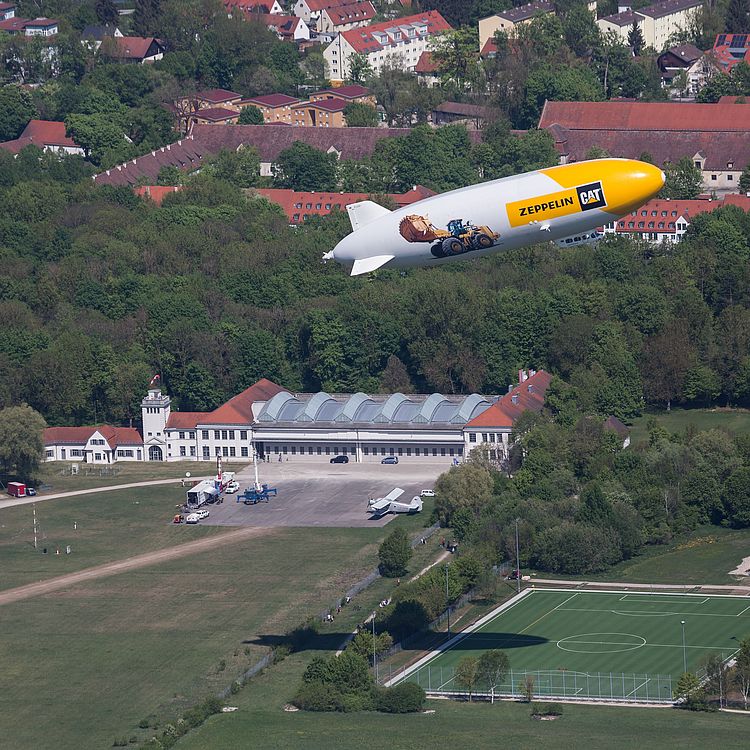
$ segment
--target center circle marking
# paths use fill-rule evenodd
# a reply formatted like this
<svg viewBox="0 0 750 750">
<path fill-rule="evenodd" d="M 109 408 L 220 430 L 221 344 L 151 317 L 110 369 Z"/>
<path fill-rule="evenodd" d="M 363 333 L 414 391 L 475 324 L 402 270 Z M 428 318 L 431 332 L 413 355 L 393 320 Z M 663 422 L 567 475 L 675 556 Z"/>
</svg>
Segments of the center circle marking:
<svg viewBox="0 0 750 750">
<path fill-rule="evenodd" d="M 637 635 L 625 633 L 586 633 L 566 637 L 556 642 L 557 647 L 564 651 L 589 654 L 610 653 L 624 652 L 638 649 L 646 645 L 646 639 Z"/>
</svg>

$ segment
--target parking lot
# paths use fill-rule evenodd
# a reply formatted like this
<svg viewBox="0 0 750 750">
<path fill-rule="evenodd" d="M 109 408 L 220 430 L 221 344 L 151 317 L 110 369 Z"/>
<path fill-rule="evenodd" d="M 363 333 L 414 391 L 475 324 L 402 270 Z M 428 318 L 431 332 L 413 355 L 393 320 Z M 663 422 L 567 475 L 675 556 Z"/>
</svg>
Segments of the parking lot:
<svg viewBox="0 0 750 750">
<path fill-rule="evenodd" d="M 210 516 L 199 523 L 206 525 L 276 527 L 280 526 L 315 527 L 354 527 L 383 526 L 395 517 L 391 514 L 373 521 L 366 511 L 368 499 L 383 497 L 397 486 L 405 490 L 401 500 L 408 501 L 423 489 L 432 487 L 437 476 L 449 468 L 449 461 L 431 463 L 401 463 L 397 465 L 365 464 L 272 463 L 259 465 L 260 481 L 278 489 L 278 495 L 268 502 L 247 506 L 237 500 L 238 495 L 254 483 L 254 472 L 251 464 L 236 475 L 241 487 L 240 493 L 224 495 L 224 503 L 206 506 L 210 511 Z"/>
</svg>

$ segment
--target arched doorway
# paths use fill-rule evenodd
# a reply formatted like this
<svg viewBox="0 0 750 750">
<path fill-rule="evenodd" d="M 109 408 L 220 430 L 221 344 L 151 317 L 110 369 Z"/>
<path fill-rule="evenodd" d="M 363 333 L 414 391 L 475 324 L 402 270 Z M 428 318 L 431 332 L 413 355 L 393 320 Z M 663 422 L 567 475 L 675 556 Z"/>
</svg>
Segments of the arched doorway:
<svg viewBox="0 0 750 750">
<path fill-rule="evenodd" d="M 149 446 L 149 461 L 163 461 L 163 456 L 161 447 L 157 446 Z"/>
</svg>

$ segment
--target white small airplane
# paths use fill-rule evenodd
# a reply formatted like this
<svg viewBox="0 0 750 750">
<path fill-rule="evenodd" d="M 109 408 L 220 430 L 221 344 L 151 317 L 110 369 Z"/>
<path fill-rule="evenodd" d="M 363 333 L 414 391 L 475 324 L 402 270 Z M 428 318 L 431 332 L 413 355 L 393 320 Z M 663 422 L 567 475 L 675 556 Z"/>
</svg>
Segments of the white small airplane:
<svg viewBox="0 0 750 750">
<path fill-rule="evenodd" d="M 383 498 L 369 500 L 367 510 L 373 519 L 380 518 L 390 512 L 395 513 L 402 513 L 413 514 L 421 511 L 423 507 L 423 501 L 419 496 L 415 496 L 409 503 L 401 502 L 397 500 L 404 494 L 404 490 L 400 488 L 395 488 Z"/>
</svg>

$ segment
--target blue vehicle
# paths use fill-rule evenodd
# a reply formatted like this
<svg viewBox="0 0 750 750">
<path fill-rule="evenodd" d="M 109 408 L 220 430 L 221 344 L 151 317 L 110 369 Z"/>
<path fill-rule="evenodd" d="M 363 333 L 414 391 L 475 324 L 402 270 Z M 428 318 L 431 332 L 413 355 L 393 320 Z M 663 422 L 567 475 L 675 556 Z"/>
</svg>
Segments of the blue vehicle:
<svg viewBox="0 0 750 750">
<path fill-rule="evenodd" d="M 252 505 L 260 503 L 268 503 L 271 496 L 277 496 L 277 488 L 271 488 L 266 484 L 262 484 L 259 489 L 257 486 L 246 488 L 243 494 L 238 495 L 236 502 L 248 505 Z"/>
</svg>

